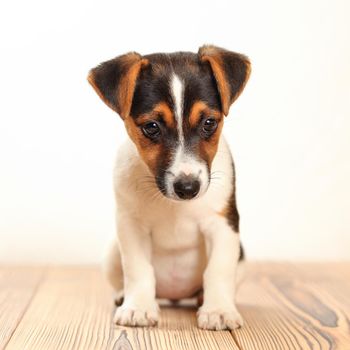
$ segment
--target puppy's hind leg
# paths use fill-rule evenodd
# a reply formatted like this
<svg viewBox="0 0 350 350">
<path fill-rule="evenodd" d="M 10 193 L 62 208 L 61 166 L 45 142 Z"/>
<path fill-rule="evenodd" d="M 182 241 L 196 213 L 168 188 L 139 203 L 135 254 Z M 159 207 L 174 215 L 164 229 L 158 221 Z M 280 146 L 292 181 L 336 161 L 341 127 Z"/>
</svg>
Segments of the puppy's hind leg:
<svg viewBox="0 0 350 350">
<path fill-rule="evenodd" d="M 114 240 L 109 246 L 105 256 L 103 266 L 103 270 L 104 274 L 109 282 L 112 286 L 115 292 L 115 302 L 116 306 L 122 305 L 124 295 L 123 286 L 123 274 L 121 260 L 120 252 L 117 240 Z"/>
</svg>

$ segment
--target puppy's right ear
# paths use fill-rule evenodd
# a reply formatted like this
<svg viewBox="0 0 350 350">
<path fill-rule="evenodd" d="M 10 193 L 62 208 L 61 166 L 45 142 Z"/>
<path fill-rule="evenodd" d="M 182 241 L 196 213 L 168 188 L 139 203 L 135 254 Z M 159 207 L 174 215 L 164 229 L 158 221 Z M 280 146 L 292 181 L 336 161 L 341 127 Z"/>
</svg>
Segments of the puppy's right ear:
<svg viewBox="0 0 350 350">
<path fill-rule="evenodd" d="M 142 67 L 148 64 L 148 60 L 139 55 L 138 53 L 132 52 L 102 63 L 95 68 L 91 69 L 88 76 L 88 80 L 99 96 L 109 107 L 115 111 L 124 119 L 129 115 L 136 83 L 139 74 Z"/>
</svg>

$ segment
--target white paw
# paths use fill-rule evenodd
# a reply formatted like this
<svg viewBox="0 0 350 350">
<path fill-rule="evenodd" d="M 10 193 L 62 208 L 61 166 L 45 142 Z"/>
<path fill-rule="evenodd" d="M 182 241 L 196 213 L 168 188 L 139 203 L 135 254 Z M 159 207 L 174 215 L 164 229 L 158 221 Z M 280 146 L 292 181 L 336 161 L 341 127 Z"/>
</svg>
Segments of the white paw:
<svg viewBox="0 0 350 350">
<path fill-rule="evenodd" d="M 243 326 L 243 318 L 236 309 L 220 309 L 212 310 L 208 311 L 203 308 L 200 308 L 197 315 L 198 326 L 203 329 L 210 330 L 223 330 L 227 329 L 232 330 Z"/>
<path fill-rule="evenodd" d="M 138 308 L 130 306 L 125 306 L 123 305 L 117 308 L 114 318 L 114 323 L 124 326 L 155 326 L 158 321 L 158 307 L 156 303 L 154 306 L 150 307 Z"/>
</svg>

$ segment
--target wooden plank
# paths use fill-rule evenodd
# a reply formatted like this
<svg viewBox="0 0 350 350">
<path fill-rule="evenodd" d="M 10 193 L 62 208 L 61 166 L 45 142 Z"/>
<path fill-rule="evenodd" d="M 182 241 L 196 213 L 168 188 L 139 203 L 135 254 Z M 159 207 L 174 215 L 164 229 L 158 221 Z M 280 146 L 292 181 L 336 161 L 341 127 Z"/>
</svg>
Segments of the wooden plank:
<svg viewBox="0 0 350 350">
<path fill-rule="evenodd" d="M 15 267 L 2 267 L 0 270 L 0 349 L 4 349 L 11 337 L 22 317 L 32 298 L 35 293 L 36 289 L 43 274 L 43 268 Z"/>
<path fill-rule="evenodd" d="M 242 329 L 232 332 L 235 338 L 242 349 L 350 349 L 349 323 L 348 318 L 349 314 L 345 313 L 341 302 L 337 302 L 331 292 L 326 292 L 325 285 L 333 280 L 329 271 L 325 274 L 320 265 L 312 272 L 316 278 L 315 282 L 311 283 L 309 277 L 289 264 L 264 264 L 249 265 L 247 280 L 243 284 L 238 297 L 241 312 L 246 321 L 245 325 Z M 341 288 L 344 284 L 344 279 L 339 277 L 337 287 Z M 320 284 L 319 274 L 323 274 L 322 279 L 324 283 Z M 300 265 L 298 269 L 302 269 L 304 265 Z"/>
<path fill-rule="evenodd" d="M 338 263 L 328 264 L 330 263 L 324 263 L 320 264 L 311 264 L 295 265 L 295 273 L 303 283 L 303 289 L 308 298 L 306 305 L 302 305 L 303 310 L 319 321 L 319 326 L 323 332 L 329 335 L 338 348 L 346 344 L 349 349 L 350 347 L 350 264 Z"/>
<path fill-rule="evenodd" d="M 6 349 L 72 349 L 79 348 L 84 349 L 105 347 L 108 339 L 111 305 L 106 306 L 107 304 L 104 298 L 109 298 L 110 296 L 98 273 L 97 269 L 83 268 L 70 268 L 50 268 L 30 306 L 13 335 Z"/>
<path fill-rule="evenodd" d="M 254 264 L 247 267 L 247 276 L 240 289 L 238 295 L 238 307 L 242 314 L 245 321 L 244 327 L 232 332 L 235 338 L 242 349 L 253 349 L 257 350 L 264 349 L 309 349 L 310 347 L 307 339 L 301 334 L 299 334 L 297 321 L 289 311 L 284 306 L 277 302 L 275 297 L 271 293 L 266 286 L 270 270 L 275 268 L 272 263 L 268 268 L 266 265 Z"/>
<path fill-rule="evenodd" d="M 0 296 L 0 333 L 7 334 L 8 344 L 7 349 L 95 349 L 163 349 L 257 349 L 349 349 L 350 281 L 350 264 L 289 264 L 255 263 L 248 265 L 246 280 L 238 292 L 238 306 L 245 320 L 245 326 L 241 329 L 231 332 L 215 332 L 199 330 L 196 325 L 195 309 L 189 306 L 180 308 L 162 307 L 160 325 L 155 328 L 139 328 L 117 327 L 112 324 L 113 307 L 112 302 L 112 293 L 97 268 L 52 268 L 48 270 L 32 300 L 28 296 L 31 281 L 39 281 L 40 276 L 33 272 L 18 270 L 12 270 L 5 275 L 0 269 L 0 281 L 6 281 L 1 283 Z M 17 290 L 17 298 L 11 299 L 5 291 L 4 286 L 10 286 L 9 281 L 13 281 L 11 290 Z M 27 301 L 24 308 L 17 304 L 18 300 Z M 12 333 L 20 318 L 23 317 L 16 330 Z"/>
<path fill-rule="evenodd" d="M 342 263 L 311 263 L 297 264 L 293 265 L 296 274 L 305 281 L 308 285 L 312 285 L 314 289 L 317 288 L 321 292 L 325 293 L 327 292 L 336 298 L 339 303 L 345 308 L 348 316 L 350 315 L 350 263 L 340 262 Z"/>
<path fill-rule="evenodd" d="M 133 349 L 157 349 L 161 350 L 184 349 L 235 349 L 239 350 L 232 337 L 228 331 L 215 332 L 209 331 L 204 331 L 197 328 L 196 321 L 196 310 L 190 307 L 170 307 L 163 307 L 161 311 L 161 318 L 159 326 L 153 329 L 141 328 L 133 330 L 129 328 L 125 328 L 129 338 L 135 341 L 131 341 Z M 114 335 L 114 339 L 121 333 L 117 326 L 113 329 Z M 110 343 L 108 349 L 116 349 L 116 344 L 115 339 L 113 345 Z"/>
<path fill-rule="evenodd" d="M 102 349 L 157 349 L 161 350 L 192 349 L 239 349 L 229 331 L 217 332 L 199 330 L 196 326 L 195 310 L 191 308 L 163 308 L 161 312 L 161 318 L 159 326 L 155 328 L 139 328 L 117 327 L 112 324 L 113 307 L 112 302 L 112 293 L 97 268 L 53 268 L 48 271 L 45 279 L 41 284 L 27 311 L 8 344 L 6 350 L 31 349 L 39 350 L 56 349 L 91 349 L 95 350 Z"/>
</svg>

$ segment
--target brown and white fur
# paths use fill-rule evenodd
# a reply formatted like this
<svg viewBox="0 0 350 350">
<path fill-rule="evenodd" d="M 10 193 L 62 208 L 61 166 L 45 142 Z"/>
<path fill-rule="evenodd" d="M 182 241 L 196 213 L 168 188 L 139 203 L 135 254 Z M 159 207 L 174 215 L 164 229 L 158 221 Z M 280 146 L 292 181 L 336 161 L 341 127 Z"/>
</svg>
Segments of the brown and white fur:
<svg viewBox="0 0 350 350">
<path fill-rule="evenodd" d="M 141 56 L 135 52 L 123 55 L 101 64 L 90 71 L 88 80 L 105 103 L 120 115 L 131 138 L 121 146 L 116 162 L 114 176 L 114 185 L 117 204 L 117 238 L 111 247 L 106 260 L 105 269 L 108 278 L 118 295 L 125 298 L 115 315 L 115 322 L 120 325 L 137 326 L 156 325 L 158 318 L 158 306 L 156 297 L 174 300 L 191 297 L 203 288 L 203 303 L 198 312 L 198 326 L 204 329 L 233 329 L 242 325 L 242 319 L 235 305 L 235 295 L 238 265 L 242 257 L 239 234 L 239 219 L 235 196 L 235 176 L 232 156 L 221 131 L 225 115 L 229 113 L 229 107 L 242 91 L 250 73 L 250 63 L 248 57 L 213 46 L 202 46 L 197 54 L 185 52 Z"/>
</svg>

